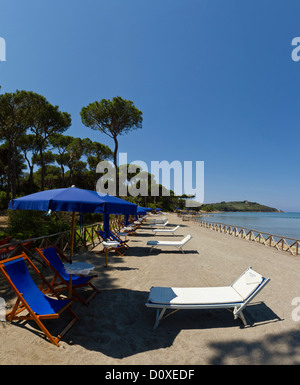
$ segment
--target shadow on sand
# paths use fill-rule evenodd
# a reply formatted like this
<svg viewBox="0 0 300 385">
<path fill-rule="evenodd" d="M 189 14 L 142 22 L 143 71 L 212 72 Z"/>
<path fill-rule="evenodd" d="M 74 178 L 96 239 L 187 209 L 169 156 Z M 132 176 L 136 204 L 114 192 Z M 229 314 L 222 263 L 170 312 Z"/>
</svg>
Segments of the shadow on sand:
<svg viewBox="0 0 300 385">
<path fill-rule="evenodd" d="M 155 310 L 145 307 L 150 292 L 123 289 L 115 286 L 115 282 L 107 274 L 107 268 L 103 267 L 104 258 L 95 258 L 90 255 L 87 260 L 92 262 L 97 268 L 101 275 L 97 282 L 97 287 L 106 288 L 101 290 L 87 307 L 78 302 L 73 305 L 74 312 L 81 318 L 68 333 L 64 336 L 63 341 L 71 345 L 78 345 L 88 350 L 98 352 L 113 358 L 120 359 L 144 352 L 153 351 L 172 346 L 179 333 L 184 330 L 199 330 L 237 328 L 244 328 L 239 320 L 234 320 L 232 314 L 225 309 L 203 310 L 182 310 L 162 321 L 157 329 L 153 329 L 155 318 Z M 227 364 L 228 359 L 255 364 L 271 364 L 281 362 L 300 364 L 300 331 L 296 330 L 274 335 L 270 327 L 270 332 L 258 340 L 250 339 L 227 341 L 218 341 L 214 338 L 207 346 L 211 357 L 210 364 Z M 262 302 L 256 302 L 247 306 L 244 314 L 249 325 L 245 329 L 245 334 L 247 328 L 258 328 L 281 320 L 273 311 Z M 46 326 L 55 335 L 56 331 L 60 331 L 68 316 L 63 315 L 62 319 L 47 321 Z M 14 296 L 7 284 L 0 278 L 0 295 L 8 300 Z M 17 324 L 32 333 L 38 334 L 45 338 L 33 322 Z M 125 270 L 129 268 L 125 267 L 110 267 Z"/>
<path fill-rule="evenodd" d="M 81 319 L 64 338 L 67 343 L 79 345 L 89 350 L 100 352 L 110 357 L 119 359 L 140 353 L 165 348 L 172 346 L 177 335 L 183 330 L 225 328 L 243 328 L 242 323 L 234 319 L 231 313 L 224 309 L 210 310 L 182 310 L 162 321 L 158 328 L 154 330 L 155 310 L 146 308 L 145 304 L 149 293 L 125 289 L 112 289 L 101 291 L 87 308 L 82 307 L 76 310 Z M 258 327 L 262 324 L 276 322 L 280 320 L 264 303 L 257 303 L 250 306 L 245 312 L 245 316 L 251 327 Z M 219 351 L 214 361 L 223 361 Z M 212 349 L 218 350 L 217 343 Z"/>
</svg>

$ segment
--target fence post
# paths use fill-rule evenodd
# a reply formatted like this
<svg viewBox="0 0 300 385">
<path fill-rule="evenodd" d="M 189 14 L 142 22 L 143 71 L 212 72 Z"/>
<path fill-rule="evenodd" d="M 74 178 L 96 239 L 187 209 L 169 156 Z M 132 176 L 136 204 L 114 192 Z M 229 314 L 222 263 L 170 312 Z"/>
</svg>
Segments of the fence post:
<svg viewBox="0 0 300 385">
<path fill-rule="evenodd" d="M 295 248 L 295 254 L 299 256 L 299 249 L 300 241 L 292 238 L 284 238 L 279 236 L 250 229 L 240 227 L 240 230 L 238 230 L 238 226 L 234 226 L 232 229 L 232 225 L 227 225 L 223 223 L 212 222 L 206 221 L 200 220 L 202 221 L 198 221 L 202 227 L 208 228 L 222 233 L 229 234 L 233 236 L 238 237 L 242 239 L 244 238 L 250 240 L 261 243 L 267 246 L 274 247 L 278 250 L 284 251 L 288 251 L 294 255 L 294 250 L 293 252 L 292 246 Z M 286 240 L 287 239 L 294 241 L 293 245 L 290 246 Z M 280 239 L 277 243 L 274 239 L 274 236 L 280 238 Z M 254 232 L 259 233 L 255 236 Z M 265 239 L 262 234 L 266 235 Z M 284 246 L 286 242 L 287 247 Z M 246 233 L 245 229 L 249 232 Z M 281 247 L 279 246 L 281 242 Z M 274 245 L 271 243 L 274 242 Z"/>
</svg>

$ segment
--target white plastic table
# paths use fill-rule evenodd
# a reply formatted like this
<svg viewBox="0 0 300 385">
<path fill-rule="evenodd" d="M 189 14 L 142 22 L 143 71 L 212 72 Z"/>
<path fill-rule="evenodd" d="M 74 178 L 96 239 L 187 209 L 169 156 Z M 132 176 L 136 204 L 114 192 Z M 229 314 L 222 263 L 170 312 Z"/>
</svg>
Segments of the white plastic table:
<svg viewBox="0 0 300 385">
<path fill-rule="evenodd" d="M 94 269 L 94 266 L 91 264 L 84 262 L 76 262 L 72 263 L 64 264 L 64 267 L 67 274 L 89 275 L 90 271 Z"/>
<path fill-rule="evenodd" d="M 70 275 L 69 276 L 69 297 L 71 300 L 72 296 L 72 276 L 73 274 L 78 275 L 87 275 L 91 272 L 90 271 L 94 269 L 94 266 L 88 263 L 84 262 L 72 262 L 74 263 L 70 263 L 64 264 L 65 272 Z"/>
<path fill-rule="evenodd" d="M 110 247 L 114 248 L 120 245 L 120 243 L 116 241 L 103 241 L 102 244 L 105 250 L 106 254 L 106 268 L 108 265 L 108 251 Z"/>
<path fill-rule="evenodd" d="M 118 232 L 117 235 L 118 237 L 123 236 L 125 236 L 125 240 L 127 240 L 128 233 L 126 232 Z"/>
</svg>

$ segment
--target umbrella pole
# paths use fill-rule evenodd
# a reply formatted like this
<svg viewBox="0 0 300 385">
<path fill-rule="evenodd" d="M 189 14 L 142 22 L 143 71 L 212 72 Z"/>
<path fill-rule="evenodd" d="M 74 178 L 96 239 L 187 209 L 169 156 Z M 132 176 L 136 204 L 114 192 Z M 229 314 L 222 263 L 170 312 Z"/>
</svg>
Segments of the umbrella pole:
<svg viewBox="0 0 300 385">
<path fill-rule="evenodd" d="M 72 212 L 72 223 L 71 238 L 70 255 L 70 263 L 72 263 L 74 248 L 75 229 L 75 212 Z"/>
<path fill-rule="evenodd" d="M 71 238 L 70 255 L 70 263 L 72 263 L 74 248 L 75 229 L 75 212 L 72 212 L 72 221 Z M 72 297 L 72 276 L 70 273 L 69 278 L 69 299 L 73 298 Z"/>
</svg>

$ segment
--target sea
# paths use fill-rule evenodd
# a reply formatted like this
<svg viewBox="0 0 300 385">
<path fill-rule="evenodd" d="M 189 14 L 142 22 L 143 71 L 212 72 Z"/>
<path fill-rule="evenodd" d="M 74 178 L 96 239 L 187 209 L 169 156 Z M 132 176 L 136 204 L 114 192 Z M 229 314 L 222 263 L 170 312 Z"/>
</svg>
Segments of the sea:
<svg viewBox="0 0 300 385">
<path fill-rule="evenodd" d="M 224 212 L 220 213 L 215 213 L 202 216 L 199 219 L 209 222 L 221 223 L 245 228 L 257 231 L 276 235 L 279 237 L 285 237 L 300 240 L 300 212 L 228 212 Z"/>
</svg>

